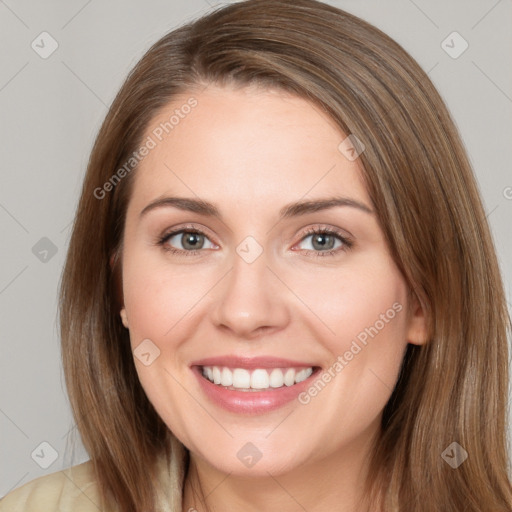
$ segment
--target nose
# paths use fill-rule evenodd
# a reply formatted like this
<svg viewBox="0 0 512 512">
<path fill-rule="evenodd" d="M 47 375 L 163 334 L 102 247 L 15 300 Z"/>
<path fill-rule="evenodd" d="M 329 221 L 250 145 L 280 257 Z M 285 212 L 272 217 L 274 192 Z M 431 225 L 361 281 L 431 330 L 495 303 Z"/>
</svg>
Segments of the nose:
<svg viewBox="0 0 512 512">
<path fill-rule="evenodd" d="M 289 323 L 288 291 L 281 281 L 277 278 L 275 272 L 269 269 L 265 251 L 254 261 L 250 264 L 237 254 L 234 255 L 233 267 L 216 288 L 215 303 L 212 314 L 212 320 L 216 327 L 238 339 L 253 340 L 263 335 L 268 335 L 284 328 Z"/>
</svg>

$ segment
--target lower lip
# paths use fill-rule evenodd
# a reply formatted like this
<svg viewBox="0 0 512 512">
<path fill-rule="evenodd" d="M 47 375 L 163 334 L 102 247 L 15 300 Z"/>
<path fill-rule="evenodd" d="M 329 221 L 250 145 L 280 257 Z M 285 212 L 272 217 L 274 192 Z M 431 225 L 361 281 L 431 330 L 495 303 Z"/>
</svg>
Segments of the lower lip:
<svg viewBox="0 0 512 512">
<path fill-rule="evenodd" d="M 306 389 L 317 375 L 320 369 L 316 368 L 309 377 L 300 383 L 288 386 L 261 391 L 234 391 L 213 383 L 201 375 L 202 371 L 200 367 L 194 366 L 192 370 L 196 376 L 202 389 L 208 398 L 217 405 L 231 412 L 242 414 L 261 414 L 275 410 L 296 399 L 300 393 Z"/>
</svg>

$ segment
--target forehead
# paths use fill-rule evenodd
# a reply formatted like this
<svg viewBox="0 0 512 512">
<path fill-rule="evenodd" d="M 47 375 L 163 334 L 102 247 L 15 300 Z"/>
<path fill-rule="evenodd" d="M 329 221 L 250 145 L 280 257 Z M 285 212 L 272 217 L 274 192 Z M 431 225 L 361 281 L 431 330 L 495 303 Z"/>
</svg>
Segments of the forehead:
<svg viewBox="0 0 512 512">
<path fill-rule="evenodd" d="M 144 139 L 152 141 L 152 147 L 137 168 L 132 200 L 138 206 L 163 194 L 170 193 L 221 201 L 227 204 L 262 206 L 286 202 L 338 193 L 369 203 L 369 199 L 364 185 L 359 160 L 348 159 L 339 146 L 347 137 L 332 120 L 316 106 L 302 98 L 277 90 L 265 90 L 252 87 L 237 88 L 209 86 L 204 89 L 182 94 L 162 109 L 148 125 Z"/>
</svg>

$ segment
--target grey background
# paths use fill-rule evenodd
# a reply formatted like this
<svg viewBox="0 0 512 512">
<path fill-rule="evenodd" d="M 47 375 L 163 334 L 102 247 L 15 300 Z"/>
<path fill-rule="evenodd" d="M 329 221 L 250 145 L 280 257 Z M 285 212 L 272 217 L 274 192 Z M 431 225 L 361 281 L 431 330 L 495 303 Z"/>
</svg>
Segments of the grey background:
<svg viewBox="0 0 512 512">
<path fill-rule="evenodd" d="M 87 460 L 74 427 L 64 387 L 56 320 L 57 289 L 70 235 L 70 228 L 92 142 L 111 102 L 126 75 L 148 47 L 168 31 L 220 4 L 212 0 L 101 1 L 96 0 L 46 1 L 0 0 L 0 30 L 1 56 L 0 77 L 1 155 L 0 224 L 1 228 L 0 303 L 1 354 L 0 359 L 0 496 L 35 478 Z M 512 122 L 512 59 L 511 0 L 390 0 L 328 1 L 375 24 L 405 47 L 427 72 L 440 91 L 456 121 L 472 161 L 494 235 L 509 300 L 512 275 L 512 238 L 509 231 L 512 214 Z M 455 30 L 470 44 L 467 50 L 456 59 L 447 54 L 440 44 Z M 44 60 L 30 45 L 45 30 L 59 43 L 56 51 Z M 461 48 L 460 41 L 447 39 L 453 51 Z"/>
</svg>

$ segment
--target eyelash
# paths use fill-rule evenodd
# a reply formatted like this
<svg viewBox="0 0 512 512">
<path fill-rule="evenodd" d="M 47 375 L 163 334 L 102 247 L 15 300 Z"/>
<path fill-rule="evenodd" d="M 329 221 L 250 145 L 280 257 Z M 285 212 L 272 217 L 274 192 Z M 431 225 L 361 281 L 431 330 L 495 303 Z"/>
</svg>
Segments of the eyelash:
<svg viewBox="0 0 512 512">
<path fill-rule="evenodd" d="M 343 246 L 338 248 L 324 251 L 304 250 L 307 253 L 314 253 L 315 257 L 319 257 L 334 256 L 338 253 L 347 251 L 353 247 L 353 241 L 338 231 L 331 228 L 321 228 L 315 227 L 307 230 L 302 236 L 300 240 L 301 241 L 309 236 L 317 234 L 322 234 L 335 237 L 342 242 Z M 187 251 L 166 246 L 166 242 L 172 237 L 181 233 L 196 234 L 203 235 L 207 238 L 209 237 L 202 231 L 193 227 L 186 227 L 172 231 L 158 238 L 157 243 L 158 245 L 162 246 L 163 250 L 179 256 L 197 256 L 203 249 Z"/>
</svg>

